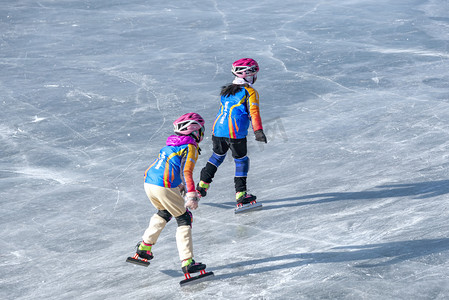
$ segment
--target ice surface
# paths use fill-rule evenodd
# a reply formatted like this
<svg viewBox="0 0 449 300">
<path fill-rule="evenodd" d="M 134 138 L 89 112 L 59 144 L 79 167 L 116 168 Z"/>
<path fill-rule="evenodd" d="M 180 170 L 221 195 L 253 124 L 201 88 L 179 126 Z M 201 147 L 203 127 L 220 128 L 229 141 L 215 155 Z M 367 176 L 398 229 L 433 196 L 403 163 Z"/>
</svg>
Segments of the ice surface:
<svg viewBox="0 0 449 300">
<path fill-rule="evenodd" d="M 0 234 L 0 299 L 449 299 L 449 206 L 447 198 L 449 193 L 449 2 L 444 0 L 238 1 L 40 0 L 0 1 L 0 119 Z M 255 87 L 260 93 L 262 117 L 269 144 L 257 143 L 250 133 L 248 147 L 251 160 L 249 187 L 265 208 L 257 212 L 233 215 L 233 162 L 230 156 L 220 168 L 208 194 L 194 213 L 194 246 L 197 260 L 206 263 L 215 280 L 180 289 L 178 283 L 182 278 L 174 237 L 176 222 L 167 226 L 154 250 L 155 258 L 148 269 L 126 263 L 154 211 L 143 191 L 143 173 L 171 132 L 171 122 L 183 113 L 195 111 L 206 117 L 207 136 L 194 174 L 196 179 L 211 153 L 210 128 L 218 107 L 219 87 L 231 81 L 230 64 L 240 57 L 254 57 L 262 67 Z"/>
</svg>

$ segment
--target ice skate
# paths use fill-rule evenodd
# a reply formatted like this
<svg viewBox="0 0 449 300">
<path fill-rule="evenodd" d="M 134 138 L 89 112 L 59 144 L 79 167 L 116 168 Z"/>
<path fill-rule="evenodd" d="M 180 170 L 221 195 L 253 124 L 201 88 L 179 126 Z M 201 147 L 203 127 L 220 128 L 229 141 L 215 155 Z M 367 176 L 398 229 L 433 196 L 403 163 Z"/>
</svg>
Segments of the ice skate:
<svg viewBox="0 0 449 300">
<path fill-rule="evenodd" d="M 206 267 L 206 265 L 201 263 L 197 263 L 192 259 L 187 259 L 182 262 L 182 272 L 183 270 L 184 274 L 189 273 L 195 273 L 205 269 Z"/>
<path fill-rule="evenodd" d="M 140 258 L 149 260 L 153 259 L 153 255 L 151 251 L 152 245 L 150 244 L 146 244 L 146 243 L 142 241 L 137 245 L 137 249 L 136 253 L 138 254 Z"/>
<path fill-rule="evenodd" d="M 184 272 L 185 278 L 185 279 L 180 282 L 180 285 L 183 286 L 190 283 L 203 281 L 204 280 L 208 278 L 210 278 L 214 276 L 214 272 L 207 272 L 205 271 L 206 265 L 201 263 L 197 263 L 192 259 L 187 259 L 182 262 L 182 271 Z M 191 276 L 191 273 L 197 273 L 195 272 L 200 272 L 200 274 L 195 276 Z"/>
<path fill-rule="evenodd" d="M 126 261 L 127 262 L 136 264 L 144 266 L 148 266 L 150 264 L 149 260 L 153 259 L 153 255 L 151 251 L 152 245 L 146 243 L 142 241 L 143 242 L 139 242 L 136 246 L 137 247 L 136 254 L 132 257 L 128 257 Z"/>
<path fill-rule="evenodd" d="M 235 213 L 240 213 L 246 211 L 258 209 L 262 208 L 262 204 L 261 203 L 257 203 L 256 200 L 257 197 L 244 191 L 245 192 L 237 192 L 236 194 L 236 198 L 237 204 L 235 209 Z"/>
<path fill-rule="evenodd" d="M 241 192 L 237 192 L 236 195 L 236 200 L 238 204 L 248 204 L 256 201 L 257 197 L 255 195 L 249 194 L 245 191 Z"/>
</svg>

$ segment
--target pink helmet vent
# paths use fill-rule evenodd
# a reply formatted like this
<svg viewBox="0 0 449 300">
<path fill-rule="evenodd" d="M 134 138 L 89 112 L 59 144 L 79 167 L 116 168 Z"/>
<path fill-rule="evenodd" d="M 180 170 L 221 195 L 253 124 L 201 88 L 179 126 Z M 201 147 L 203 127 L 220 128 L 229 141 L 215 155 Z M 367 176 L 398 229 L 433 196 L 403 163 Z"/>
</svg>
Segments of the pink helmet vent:
<svg viewBox="0 0 449 300">
<path fill-rule="evenodd" d="M 249 58 L 243 58 L 236 61 L 232 64 L 232 68 L 231 72 L 236 76 L 240 78 L 245 78 L 248 76 L 255 76 L 259 70 L 259 66 L 257 62 L 253 59 Z"/>
</svg>

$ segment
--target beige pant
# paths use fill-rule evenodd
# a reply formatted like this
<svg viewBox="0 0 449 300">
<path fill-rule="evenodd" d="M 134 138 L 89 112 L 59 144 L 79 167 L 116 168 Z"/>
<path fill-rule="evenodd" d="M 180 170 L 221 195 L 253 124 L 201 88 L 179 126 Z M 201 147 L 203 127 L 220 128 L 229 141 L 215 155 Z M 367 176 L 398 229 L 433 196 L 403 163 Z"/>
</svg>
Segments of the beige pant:
<svg viewBox="0 0 449 300">
<path fill-rule="evenodd" d="M 145 183 L 144 188 L 148 197 L 154 206 L 159 210 L 167 210 L 174 218 L 181 216 L 186 212 L 186 208 L 184 206 L 184 200 L 180 193 L 179 188 L 166 188 L 151 184 Z M 176 239 L 180 260 L 188 259 L 193 257 L 193 248 L 191 226 L 185 225 L 182 226 L 178 226 L 176 234 Z M 165 219 L 156 214 L 154 214 L 151 219 L 148 227 L 142 236 L 143 242 L 154 245 L 157 241 L 160 234 L 167 223 Z"/>
</svg>

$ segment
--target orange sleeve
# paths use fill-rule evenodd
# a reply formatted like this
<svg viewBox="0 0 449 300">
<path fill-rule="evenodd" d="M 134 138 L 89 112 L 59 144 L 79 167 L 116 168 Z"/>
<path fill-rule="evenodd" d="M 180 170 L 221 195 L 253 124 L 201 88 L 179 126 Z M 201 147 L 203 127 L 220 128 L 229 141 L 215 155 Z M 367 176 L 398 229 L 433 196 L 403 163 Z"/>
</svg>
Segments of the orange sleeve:
<svg viewBox="0 0 449 300">
<path fill-rule="evenodd" d="M 196 190 L 195 185 L 193 178 L 193 171 L 195 167 L 196 162 L 198 158 L 198 152 L 197 147 L 191 144 L 189 144 L 187 148 L 187 152 L 186 159 L 183 171 L 186 187 L 187 192 L 193 192 Z"/>
<path fill-rule="evenodd" d="M 246 87 L 247 90 L 250 96 L 248 100 L 249 111 L 250 113 L 252 125 L 254 131 L 261 130 L 263 129 L 262 122 L 260 114 L 259 105 L 259 95 L 257 91 L 254 88 L 250 87 Z"/>
</svg>

